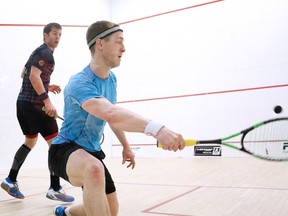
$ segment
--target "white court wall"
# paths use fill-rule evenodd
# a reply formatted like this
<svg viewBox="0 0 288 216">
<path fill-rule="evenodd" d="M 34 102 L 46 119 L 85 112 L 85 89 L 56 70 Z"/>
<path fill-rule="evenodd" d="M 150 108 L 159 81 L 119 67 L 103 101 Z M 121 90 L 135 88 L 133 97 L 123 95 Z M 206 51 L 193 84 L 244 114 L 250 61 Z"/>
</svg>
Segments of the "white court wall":
<svg viewBox="0 0 288 216">
<path fill-rule="evenodd" d="M 287 13 L 288 3 L 284 1 L 271 2 L 266 0 L 262 1 L 222 1 L 187 9 L 190 6 L 195 6 L 209 1 L 185 1 L 175 4 L 170 1 L 147 1 L 140 3 L 131 0 L 127 0 L 113 6 L 112 18 L 124 24 L 127 51 L 120 67 L 116 69 L 119 81 L 119 99 L 125 101 L 159 98 L 164 100 L 154 100 L 126 103 L 120 104 L 159 121 L 172 128 L 183 133 L 184 137 L 215 138 L 228 135 L 243 129 L 259 121 L 270 118 L 287 115 L 287 87 L 214 94 L 209 93 L 249 88 L 287 84 L 287 43 L 285 42 L 287 34 Z M 153 157 L 157 156 L 190 157 L 193 152 L 191 148 L 176 154 L 153 149 L 153 145 L 148 146 L 134 146 L 138 156 Z M 132 143 L 154 144 L 154 140 L 137 134 L 129 134 Z M 223 148 L 223 156 L 241 156 L 236 151 Z M 273 111 L 273 107 L 277 104 L 281 104 L 285 111 L 280 115 L 276 115 Z M 169 98 L 173 96 L 181 96 L 205 93 L 200 96 Z M 123 13 L 117 8 L 124 8 L 131 13 Z M 120 156 L 119 149 L 111 154 Z M 174 13 L 161 14 L 169 11 Z M 144 10 L 151 5 L 150 10 Z M 166 101 L 162 98 L 169 97 Z M 151 15 L 163 14 L 159 16 Z M 144 17 L 148 19 L 138 19 Z"/>
<path fill-rule="evenodd" d="M 196 7 L 192 7 L 209 1 L 191 0 L 168 1 L 164 0 L 137 1 L 133 0 L 111 1 L 85 1 L 85 5 L 77 1 L 50 1 L 48 8 L 51 13 L 43 13 L 43 7 L 36 0 L 26 1 L 15 0 L 0 4 L 0 24 L 44 24 L 55 21 L 63 25 L 74 25 L 74 27 L 64 27 L 61 43 L 55 51 L 56 68 L 52 78 L 52 83 L 60 84 L 64 88 L 70 76 L 83 68 L 89 61 L 89 54 L 85 42 L 86 26 L 97 20 L 106 19 L 123 25 L 126 49 L 120 67 L 114 70 L 118 78 L 118 100 L 120 105 L 163 123 L 169 127 L 182 133 L 184 137 L 215 138 L 233 133 L 264 119 L 287 115 L 288 105 L 287 99 L 288 87 L 262 88 L 254 90 L 223 92 L 233 90 L 283 85 L 288 84 L 287 71 L 288 67 L 287 20 L 288 1 L 282 0 L 271 1 L 265 0 L 250 1 L 246 0 L 222 1 Z M 21 83 L 20 73 L 31 52 L 42 43 L 42 27 L 2 26 L 0 28 L 0 45 L 0 90 L 2 98 L 0 105 L 1 128 L 0 137 L 0 170 L 10 167 L 15 152 L 23 141 L 23 137 L 15 115 L 15 103 Z M 155 140 L 142 134 L 126 133 L 138 157 L 193 157 L 191 148 L 178 153 L 165 152 L 154 147 Z M 33 149 L 25 163 L 28 166 L 44 166 L 47 160 L 47 147 L 41 137 L 37 146 Z M 117 140 L 107 128 L 105 142 L 103 148 L 108 156 L 119 157 L 121 153 Z M 51 96 L 60 114 L 63 107 L 63 93 L 57 96 Z M 279 115 L 273 114 L 273 107 L 277 104 L 281 104 L 285 111 Z M 223 156 L 243 156 L 232 150 L 224 149 Z M 147 146 L 139 146 L 139 144 L 152 144 Z M 219 94 L 209 94 L 212 92 L 219 92 Z M 84 25 L 76 28 L 75 25 Z"/>
<path fill-rule="evenodd" d="M 110 6 L 107 1 L 103 0 L 91 1 L 61 1 L 51 0 L 44 4 L 34 0 L 23 1 L 17 0 L 1 2 L 0 7 L 0 33 L 1 37 L 0 44 L 0 92 L 2 99 L 0 102 L 0 129 L 0 170 L 6 169 L 10 168 L 15 153 L 24 140 L 23 136 L 16 117 L 16 100 L 21 84 L 20 74 L 29 56 L 35 48 L 43 43 L 43 26 L 25 26 L 25 24 L 40 25 L 52 22 L 57 22 L 63 25 L 82 26 L 85 27 L 63 27 L 61 41 L 54 54 L 56 64 L 54 72 L 51 78 L 51 83 L 56 84 L 60 84 L 63 89 L 69 78 L 72 74 L 80 71 L 83 67 L 89 63 L 90 55 L 85 42 L 85 37 L 87 26 L 96 20 L 103 19 L 110 19 Z M 25 162 L 26 166 L 44 167 L 47 163 L 47 144 L 40 136 L 38 143 L 30 154 Z M 63 93 L 56 96 L 49 94 L 61 115 L 63 108 Z M 61 121 L 59 121 L 59 126 L 61 125 Z M 17 25 L 13 26 L 11 24 Z"/>
</svg>

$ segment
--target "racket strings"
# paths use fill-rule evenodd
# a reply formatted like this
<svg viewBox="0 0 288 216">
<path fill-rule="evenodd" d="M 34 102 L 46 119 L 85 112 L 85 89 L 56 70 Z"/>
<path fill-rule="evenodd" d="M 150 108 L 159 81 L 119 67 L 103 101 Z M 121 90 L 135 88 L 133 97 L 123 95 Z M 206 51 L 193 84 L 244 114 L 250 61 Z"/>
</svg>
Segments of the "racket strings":
<svg viewBox="0 0 288 216">
<path fill-rule="evenodd" d="M 283 119 L 285 120 L 280 120 L 267 123 L 257 127 L 247 133 L 243 141 L 243 147 L 249 152 L 256 156 L 267 159 L 272 160 L 288 160 L 288 119 Z"/>
</svg>

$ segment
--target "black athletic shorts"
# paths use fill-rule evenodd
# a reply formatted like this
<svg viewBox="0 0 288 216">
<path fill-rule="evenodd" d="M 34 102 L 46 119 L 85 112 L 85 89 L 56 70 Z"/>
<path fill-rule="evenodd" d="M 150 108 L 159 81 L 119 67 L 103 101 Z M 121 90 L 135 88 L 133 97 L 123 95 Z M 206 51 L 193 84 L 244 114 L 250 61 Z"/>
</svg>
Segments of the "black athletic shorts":
<svg viewBox="0 0 288 216">
<path fill-rule="evenodd" d="M 57 144 L 52 144 L 49 150 L 48 158 L 49 168 L 52 173 L 63 178 L 64 179 L 69 182 L 69 178 L 66 172 L 66 166 L 68 159 L 72 152 L 73 152 L 79 149 L 83 149 L 82 147 L 77 144 L 73 142 L 69 143 Z M 97 152 L 89 152 L 85 150 L 87 152 L 92 155 L 99 160 L 100 160 L 104 167 L 105 172 L 106 188 L 106 194 L 108 194 L 112 193 L 116 191 L 115 185 L 111 175 L 108 170 L 103 161 L 105 157 L 105 155 L 103 151 Z"/>
<path fill-rule="evenodd" d="M 56 121 L 55 118 L 49 116 L 44 112 L 42 110 L 43 104 L 37 104 L 27 101 L 21 101 L 17 100 L 17 117 L 21 128 L 24 135 L 31 138 L 35 137 L 40 133 L 45 140 L 48 140 L 54 138 L 58 133 L 58 126 Z"/>
</svg>

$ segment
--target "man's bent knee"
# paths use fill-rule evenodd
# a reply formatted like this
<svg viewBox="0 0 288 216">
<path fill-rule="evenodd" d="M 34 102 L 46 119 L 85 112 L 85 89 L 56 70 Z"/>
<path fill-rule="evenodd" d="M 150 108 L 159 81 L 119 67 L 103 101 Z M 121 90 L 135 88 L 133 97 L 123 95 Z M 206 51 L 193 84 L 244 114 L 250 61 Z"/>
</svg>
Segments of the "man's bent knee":
<svg viewBox="0 0 288 216">
<path fill-rule="evenodd" d="M 87 180 L 90 180 L 98 182 L 99 181 L 105 181 L 105 175 L 104 168 L 103 164 L 99 161 L 88 164 L 87 165 L 85 169 L 85 179 L 87 176 Z"/>
</svg>

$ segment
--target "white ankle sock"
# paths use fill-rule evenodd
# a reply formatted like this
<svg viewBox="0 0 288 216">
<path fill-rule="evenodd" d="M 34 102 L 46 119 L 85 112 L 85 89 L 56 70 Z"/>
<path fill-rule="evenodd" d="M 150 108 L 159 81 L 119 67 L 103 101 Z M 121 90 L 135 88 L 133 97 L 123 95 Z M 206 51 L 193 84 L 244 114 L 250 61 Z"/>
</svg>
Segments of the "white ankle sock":
<svg viewBox="0 0 288 216">
<path fill-rule="evenodd" d="M 69 211 L 71 207 L 67 207 L 65 210 L 65 214 L 68 216 L 72 216 L 71 215 Z"/>
</svg>

